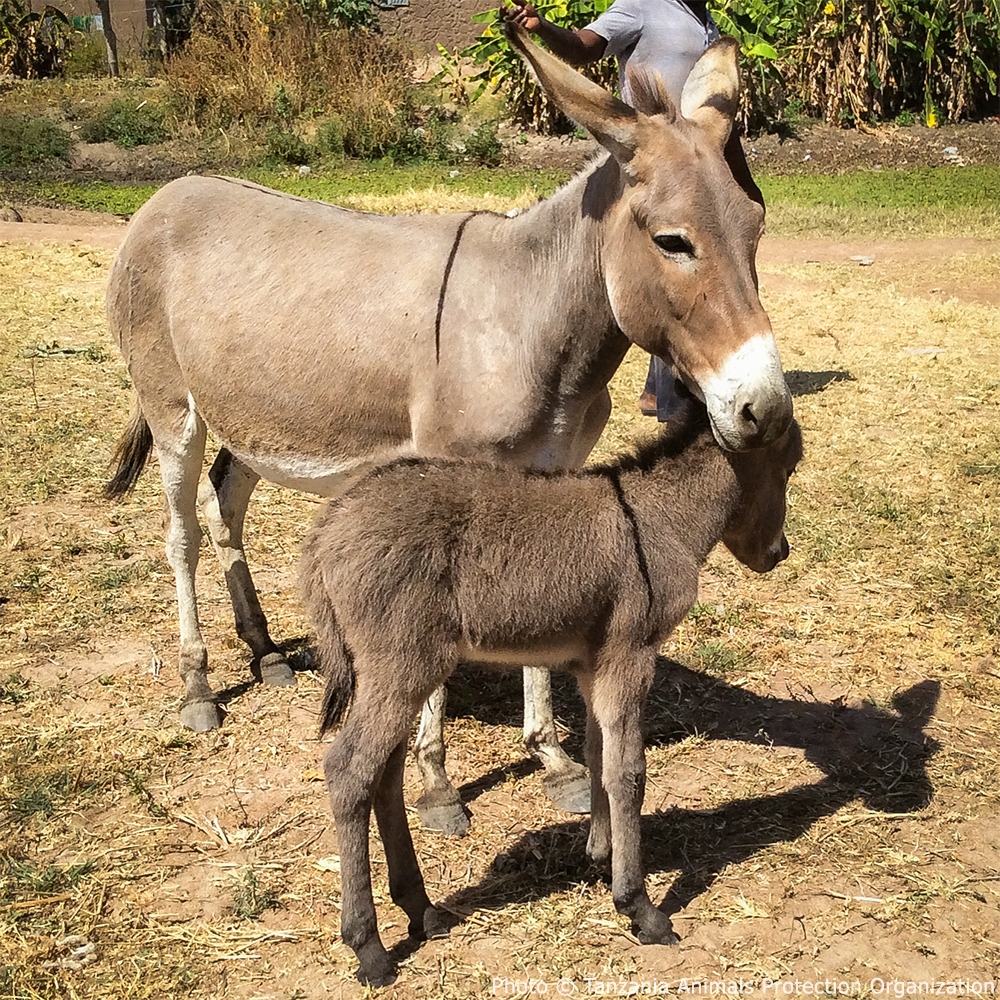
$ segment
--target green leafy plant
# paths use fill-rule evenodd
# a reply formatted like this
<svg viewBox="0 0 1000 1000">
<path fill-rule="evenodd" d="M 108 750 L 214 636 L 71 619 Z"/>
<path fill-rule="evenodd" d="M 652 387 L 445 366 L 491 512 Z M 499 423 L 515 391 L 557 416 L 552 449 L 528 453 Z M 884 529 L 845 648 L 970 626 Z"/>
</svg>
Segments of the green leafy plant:
<svg viewBox="0 0 1000 1000">
<path fill-rule="evenodd" d="M 430 84 L 442 86 L 450 100 L 459 105 L 469 105 L 469 95 L 466 88 L 466 78 L 463 72 L 463 57 L 461 52 L 451 52 L 438 42 L 437 47 L 440 63 L 440 71 L 431 79 Z"/>
<path fill-rule="evenodd" d="M 102 78 L 108 76 L 108 61 L 107 46 L 103 35 L 99 32 L 89 34 L 75 33 L 65 54 L 62 65 L 62 76 L 67 79 Z"/>
<path fill-rule="evenodd" d="M 734 0 L 723 5 L 711 4 L 711 11 L 721 33 L 736 38 L 740 45 L 743 66 L 740 116 L 746 127 L 753 129 L 767 125 L 780 117 L 784 92 L 779 64 L 779 52 L 788 48 L 795 40 L 803 25 L 806 5 L 799 0 Z"/>
<path fill-rule="evenodd" d="M 291 164 L 302 165 L 311 162 L 315 157 L 315 150 L 296 133 L 290 129 L 276 126 L 267 131 L 267 148 L 269 157 Z"/>
<path fill-rule="evenodd" d="M 164 114 L 161 108 L 144 100 L 138 105 L 128 98 L 116 98 L 101 112 L 87 123 L 82 131 L 84 139 L 89 143 L 113 142 L 122 147 L 127 148 L 161 142 L 167 138 L 167 131 L 164 122 Z"/>
<path fill-rule="evenodd" d="M 70 135 L 54 122 L 44 117 L 30 118 L 2 115 L 0 119 L 0 170 L 21 170 L 31 165 L 55 159 L 67 159 L 71 144 Z"/>
<path fill-rule="evenodd" d="M 306 17 L 324 26 L 332 28 L 365 29 L 374 32 L 379 32 L 378 15 L 372 0 L 296 0 Z"/>
<path fill-rule="evenodd" d="M 486 166 L 498 166 L 503 158 L 503 148 L 498 136 L 498 123 L 494 121 L 488 121 L 480 124 L 465 140 L 465 152 L 476 161 Z"/>
<path fill-rule="evenodd" d="M 72 35 L 72 26 L 66 15 L 55 6 L 47 5 L 40 10 L 33 10 L 29 0 L 0 0 L 0 76 L 9 75 L 20 78 L 31 79 L 55 76 L 60 72 L 68 41 Z"/>
<path fill-rule="evenodd" d="M 233 913 L 242 920 L 249 920 L 258 918 L 264 910 L 278 907 L 278 895 L 273 889 L 263 886 L 253 867 L 247 867 L 234 874 L 232 880 L 233 902 Z"/>
<path fill-rule="evenodd" d="M 547 132 L 566 132 L 573 127 L 550 101 L 528 72 L 522 60 L 506 41 L 498 22 L 498 8 L 473 15 L 472 21 L 485 26 L 474 43 L 456 55 L 484 68 L 469 79 L 475 88 L 469 99 L 476 102 L 484 93 L 504 91 L 512 117 L 520 123 Z M 591 23 L 610 6 L 612 0 L 545 0 L 535 5 L 539 15 L 567 28 L 581 28 Z M 608 59 L 591 65 L 582 70 L 588 77 L 613 90 L 617 83 L 617 70 L 614 60 Z"/>
<path fill-rule="evenodd" d="M 16 705 L 28 701 L 30 697 L 29 683 L 19 672 L 13 672 L 0 679 L 0 704 Z"/>
</svg>

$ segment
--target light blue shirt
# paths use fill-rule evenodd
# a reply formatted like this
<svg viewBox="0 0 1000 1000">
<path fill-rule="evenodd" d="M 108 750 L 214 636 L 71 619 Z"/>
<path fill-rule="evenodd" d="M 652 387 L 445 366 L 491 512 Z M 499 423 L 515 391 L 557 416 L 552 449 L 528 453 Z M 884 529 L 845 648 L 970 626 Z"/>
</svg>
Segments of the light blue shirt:
<svg viewBox="0 0 1000 1000">
<path fill-rule="evenodd" d="M 679 108 L 682 89 L 691 69 L 704 50 L 719 37 L 719 30 L 709 13 L 706 25 L 680 0 L 617 0 L 587 28 L 607 40 L 604 56 L 615 56 L 618 60 L 620 89 L 623 101 L 632 103 L 627 83 L 627 67 L 644 68 L 658 73 L 662 78 L 670 95 Z"/>
</svg>

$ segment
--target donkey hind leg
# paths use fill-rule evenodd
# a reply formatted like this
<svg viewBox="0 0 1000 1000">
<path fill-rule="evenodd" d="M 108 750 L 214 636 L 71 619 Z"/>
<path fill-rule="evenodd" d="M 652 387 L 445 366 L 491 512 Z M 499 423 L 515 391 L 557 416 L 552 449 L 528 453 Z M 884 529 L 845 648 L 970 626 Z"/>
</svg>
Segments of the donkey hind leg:
<svg viewBox="0 0 1000 1000">
<path fill-rule="evenodd" d="M 278 686 L 295 685 L 295 677 L 283 654 L 271 640 L 267 626 L 248 567 L 243 542 L 244 519 L 250 497 L 260 477 L 224 448 L 219 452 L 201 489 L 200 498 L 216 553 L 223 569 L 233 608 L 237 634 L 250 648 L 265 683 Z"/>
<path fill-rule="evenodd" d="M 380 834 L 386 854 L 391 898 L 409 917 L 408 935 L 419 940 L 447 936 L 448 928 L 444 915 L 432 905 L 427 897 L 409 829 L 402 790 L 407 743 L 405 738 L 393 750 L 385 767 L 374 798 L 374 809 Z"/>
<path fill-rule="evenodd" d="M 439 831 L 451 836 L 463 836 L 470 827 L 469 819 L 458 793 L 448 778 L 445 769 L 444 725 L 447 694 L 443 685 L 432 693 L 423 705 L 420 723 L 414 745 L 414 756 L 422 777 L 424 791 L 416 803 L 418 814 L 424 827 L 429 830 Z"/>
<path fill-rule="evenodd" d="M 631 676 L 624 685 L 618 672 L 606 664 L 605 677 L 599 673 L 594 681 L 589 709 L 594 712 L 602 733 L 602 780 L 609 799 L 612 849 L 612 895 L 617 910 L 631 919 L 633 932 L 642 944 L 674 944 L 679 940 L 667 915 L 653 905 L 646 892 L 642 859 L 640 826 L 646 774 L 642 729 L 644 702 L 653 673 L 653 655 L 649 654 L 649 664 L 636 661 L 626 666 Z M 640 685 L 635 682 L 636 673 L 643 678 Z"/>
<path fill-rule="evenodd" d="M 370 690 L 359 689 L 347 720 L 324 756 L 324 771 L 341 854 L 342 939 L 356 954 L 360 963 L 358 978 L 365 983 L 378 986 L 390 984 L 395 978 L 395 967 L 379 937 L 371 883 L 369 839 L 369 825 L 373 802 L 379 800 L 379 822 L 385 824 L 390 843 L 386 857 L 397 863 L 400 900 L 405 898 L 411 922 L 415 920 L 418 907 L 426 912 L 422 884 L 415 892 L 412 877 L 417 870 L 415 858 L 409 861 L 408 852 L 399 846 L 410 838 L 407 826 L 389 831 L 390 821 L 394 823 L 400 812 L 401 791 L 391 793 L 380 787 L 392 755 L 406 742 L 411 714 L 403 698 L 388 703 Z M 394 761 L 387 780 L 398 784 L 401 778 L 401 762 Z"/>
<path fill-rule="evenodd" d="M 573 813 L 585 813 L 591 811 L 590 782 L 585 768 L 570 759 L 560 745 L 556 731 L 552 708 L 550 675 L 547 669 L 525 666 L 524 671 L 524 743 L 531 754 L 544 765 L 543 789 L 552 802 L 565 811 Z"/>
<path fill-rule="evenodd" d="M 179 670 L 186 692 L 180 712 L 181 723 L 194 731 L 207 731 L 218 727 L 221 721 L 215 695 L 207 680 L 207 651 L 199 625 L 195 581 L 202 532 L 197 517 L 197 491 L 206 438 L 205 424 L 192 408 L 189 412 L 182 432 L 175 445 L 167 446 L 158 442 L 157 448 L 169 519 L 166 543 L 166 556 L 175 576 L 180 633 Z"/>
</svg>

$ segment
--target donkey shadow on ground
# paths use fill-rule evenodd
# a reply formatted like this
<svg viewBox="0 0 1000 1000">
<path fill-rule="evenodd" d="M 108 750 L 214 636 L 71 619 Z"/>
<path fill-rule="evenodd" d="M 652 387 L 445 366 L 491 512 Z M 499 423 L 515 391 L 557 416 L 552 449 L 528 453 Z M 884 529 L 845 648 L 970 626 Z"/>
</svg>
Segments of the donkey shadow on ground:
<svg viewBox="0 0 1000 1000">
<path fill-rule="evenodd" d="M 673 808 L 644 815 L 642 829 L 646 872 L 679 872 L 659 906 L 671 915 L 708 890 L 723 870 L 776 843 L 794 841 L 819 820 L 858 800 L 871 809 L 898 814 L 917 810 L 929 803 L 934 793 L 925 767 L 939 745 L 923 732 L 931 720 L 940 695 L 940 684 L 927 680 L 895 695 L 888 707 L 759 695 L 661 657 L 646 709 L 646 746 L 665 746 L 697 733 L 710 740 L 738 741 L 766 748 L 785 747 L 800 749 L 806 759 L 824 774 L 821 779 L 773 794 L 736 799 L 715 810 Z M 577 883 L 602 881 L 607 875 L 584 855 L 589 821 L 585 817 L 526 833 L 499 855 L 479 883 L 460 890 L 445 901 L 446 908 L 461 913 L 543 898 Z M 513 772 L 520 775 L 534 768 L 529 761 L 496 770 L 459 790 L 467 803 Z M 557 710 L 578 731 L 582 730 L 581 706 L 567 703 L 568 687 L 560 683 L 555 691 Z M 567 747 L 579 758 L 579 739 L 570 739 Z"/>
</svg>

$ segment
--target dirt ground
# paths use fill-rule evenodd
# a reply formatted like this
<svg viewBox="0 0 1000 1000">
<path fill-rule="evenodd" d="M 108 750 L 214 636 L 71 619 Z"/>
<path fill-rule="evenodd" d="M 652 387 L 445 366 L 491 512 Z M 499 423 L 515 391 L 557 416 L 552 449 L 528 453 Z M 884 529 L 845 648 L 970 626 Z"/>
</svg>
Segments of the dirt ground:
<svg viewBox="0 0 1000 1000">
<path fill-rule="evenodd" d="M 917 125 L 902 127 L 890 124 L 854 129 L 839 129 L 822 123 L 803 121 L 798 127 L 781 132 L 745 137 L 743 143 L 751 169 L 774 175 L 823 173 L 832 174 L 871 169 L 897 169 L 948 164 L 988 165 L 997 163 L 1000 152 L 1000 121 L 948 125 L 932 129 Z M 518 162 L 533 166 L 578 168 L 596 146 L 592 141 L 573 138 L 555 139 L 532 136 L 521 137 L 511 132 L 506 137 L 510 154 Z"/>
<path fill-rule="evenodd" d="M 449 706 L 449 770 L 473 816 L 470 835 L 454 841 L 412 827 L 430 893 L 455 919 L 449 939 L 414 945 L 389 898 L 378 837 L 372 842 L 381 935 L 401 961 L 400 981 L 381 995 L 437 997 L 648 994 L 794 996 L 993 995 L 1000 970 L 1000 676 L 997 631 L 985 623 L 997 602 L 999 297 L 997 244 L 984 239 L 856 240 L 764 240 L 759 257 L 762 297 L 774 321 L 809 450 L 792 499 L 793 558 L 767 580 L 752 579 L 725 555 L 712 556 L 695 613 L 664 651 L 647 714 L 648 778 L 643 829 L 650 894 L 673 918 L 681 945 L 641 947 L 614 911 L 602 872 L 585 863 L 586 822 L 559 812 L 543 797 L 539 772 L 521 753 L 519 679 L 466 672 L 455 678 Z M 163 559 L 156 475 L 147 474 L 135 499 L 112 509 L 97 498 L 108 450 L 129 408 L 120 364 L 109 355 L 86 360 L 87 345 L 107 342 L 100 313 L 103 276 L 125 226 L 118 218 L 25 207 L 22 223 L 0 223 L 0 254 L 17 261 L 26 303 L 51 285 L 51 300 L 8 316 L 23 345 L 53 341 L 52 355 L 4 352 L 7 399 L 25 424 L 48 406 L 80 421 L 93 455 L 79 458 L 74 487 L 20 494 L 0 526 L 0 561 L 15 584 L 0 604 L 0 734 L 11 769 L 0 775 L 0 996 L 299 998 L 367 995 L 353 980 L 354 958 L 338 939 L 339 859 L 319 768 L 324 745 L 315 738 L 319 688 L 294 587 L 296 546 L 316 508 L 312 500 L 262 487 L 251 510 L 250 557 L 274 634 L 293 648 L 298 686 L 274 691 L 250 682 L 245 652 L 232 633 L 224 584 L 206 549 L 200 574 L 202 617 L 228 715 L 223 729 L 201 737 L 178 729 L 172 580 Z M 616 383 L 616 435 L 645 430 L 633 409 L 644 362 L 631 354 Z M 571 685 L 556 679 L 556 709 L 567 750 L 581 756 L 583 713 Z M 834 143 L 768 147 L 755 154 L 802 165 L 809 149 L 839 167 Z M 996 154 L 997 125 L 987 124 L 984 143 L 959 148 L 970 164 Z M 83 614 L 111 572 L 132 583 L 103 593 L 96 619 Z M 905 153 L 930 163 L 945 130 Z M 19 460 L 11 439 L 4 446 L 5 476 Z M 419 795 L 418 776 L 407 767 L 407 803 Z M 52 810 L 34 809 L 43 788 Z"/>
</svg>

